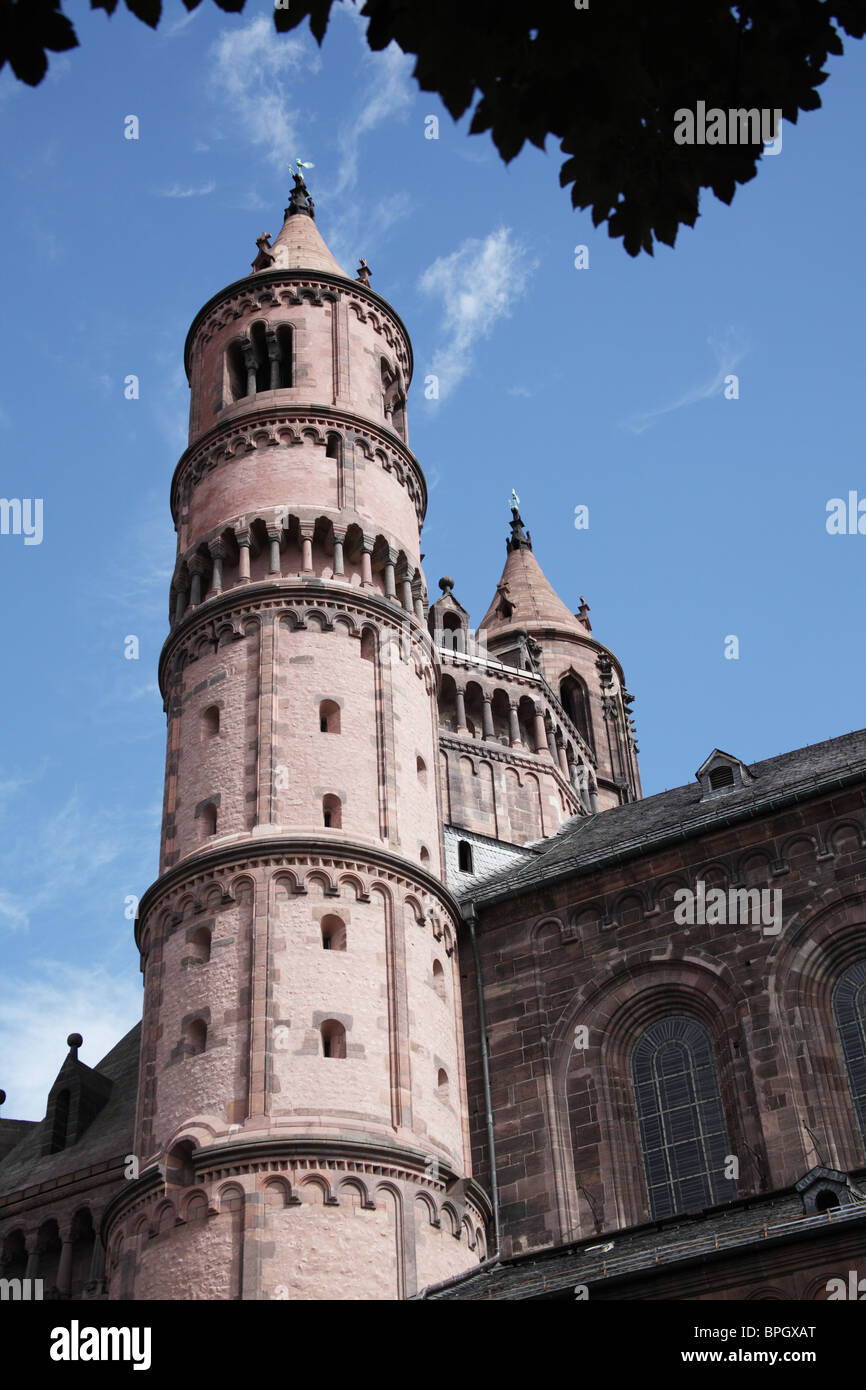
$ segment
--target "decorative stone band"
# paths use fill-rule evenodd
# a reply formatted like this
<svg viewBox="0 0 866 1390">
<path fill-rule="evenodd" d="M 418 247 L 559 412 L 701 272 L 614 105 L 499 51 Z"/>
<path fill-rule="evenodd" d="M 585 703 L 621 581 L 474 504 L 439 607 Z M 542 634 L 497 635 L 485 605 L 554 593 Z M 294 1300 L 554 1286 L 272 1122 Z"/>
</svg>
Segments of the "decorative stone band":
<svg viewBox="0 0 866 1390">
<path fill-rule="evenodd" d="M 558 763 L 548 760 L 539 770 L 538 754 L 528 751 L 520 753 L 512 747 L 448 733 L 440 728 L 439 738 L 440 748 L 462 756 L 469 752 L 479 758 L 500 763 L 513 768 L 519 768 L 537 775 L 541 769 L 545 774 L 555 777 L 557 784 L 568 803 L 570 814 L 575 815 L 585 812 L 578 791 L 565 776 Z"/>
<path fill-rule="evenodd" d="M 134 1181 L 127 1181 L 104 1209 L 100 1238 L 107 1249 L 124 1223 L 140 1224 L 140 1216 L 152 1216 L 169 1196 L 181 1209 L 192 1193 L 203 1193 L 208 1200 L 208 1216 L 217 1215 L 217 1190 L 225 1181 L 240 1182 L 247 1196 L 262 1196 L 275 1179 L 287 1186 L 286 1207 L 300 1204 L 293 1196 L 297 1184 L 316 1174 L 322 1179 L 325 1205 L 340 1205 L 339 1184 L 351 1177 L 365 1195 L 364 1208 L 374 1209 L 373 1192 L 383 1180 L 427 1195 L 433 1225 L 440 1225 L 444 1210 L 453 1213 L 452 1234 L 460 1236 L 460 1224 L 469 1221 L 471 1248 L 475 1248 L 479 1233 L 484 1234 L 493 1213 L 488 1193 L 476 1182 L 459 1174 L 445 1158 L 373 1139 L 366 1141 L 335 1137 L 234 1138 L 195 1149 L 191 1156 L 192 1182 L 185 1186 L 168 1187 L 157 1160 Z M 195 1125 L 185 1127 L 174 1138 L 175 1144 L 198 1137 Z"/>
<path fill-rule="evenodd" d="M 374 625 L 381 639 L 389 641 L 394 659 L 411 660 L 438 676 L 437 651 L 428 631 L 414 611 L 407 611 L 376 592 L 353 590 L 350 595 L 335 592 L 327 580 L 312 581 L 287 578 L 262 582 L 227 591 L 209 600 L 206 609 L 191 609 L 175 626 L 166 639 L 160 657 L 158 678 L 163 700 L 168 699 L 170 676 L 205 655 L 246 637 L 250 624 L 258 624 L 267 612 L 297 628 L 303 628 L 313 619 L 323 630 L 330 631 L 339 623 L 359 639 L 365 626 Z"/>
<path fill-rule="evenodd" d="M 312 413 L 308 408 L 288 406 L 281 410 L 248 408 L 241 415 L 215 425 L 183 453 L 175 469 L 171 487 L 171 507 L 173 519 L 177 527 L 192 490 L 206 474 L 240 456 L 254 452 L 258 448 L 299 446 L 308 440 L 323 447 L 327 446 L 329 435 L 336 433 L 359 449 L 368 462 L 378 462 L 384 471 L 393 473 L 399 484 L 405 488 L 415 507 L 420 526 L 426 514 L 427 492 L 423 471 L 413 453 L 390 431 L 366 421 L 352 413 L 333 409 Z"/>
<path fill-rule="evenodd" d="M 443 939 L 449 955 L 455 945 L 450 924 L 460 921 L 459 904 L 442 882 L 421 867 L 385 849 L 346 840 L 336 843 L 315 836 L 282 834 L 278 836 L 250 836 L 241 841 L 196 852 L 165 871 L 143 894 L 135 927 L 135 941 L 143 955 L 152 942 L 151 917 L 176 927 L 182 918 L 178 910 L 181 900 L 191 896 L 194 902 L 216 887 L 224 904 L 234 902 L 233 879 L 261 868 L 278 874 L 296 896 L 306 896 L 306 881 L 311 875 L 317 883 L 326 880 L 325 896 L 338 896 L 343 886 L 350 887 L 365 902 L 374 884 L 383 884 L 404 894 L 419 927 L 429 926 L 435 939 Z"/>
<path fill-rule="evenodd" d="M 265 306 L 293 306 L 305 302 L 318 305 L 343 298 L 361 322 L 368 322 L 382 335 L 402 367 L 408 385 L 414 369 L 411 342 L 405 325 L 390 304 L 369 287 L 330 273 L 278 270 L 258 273 L 228 285 L 205 304 L 194 318 L 187 335 L 184 352 L 185 369 L 190 379 L 192 348 L 197 339 L 204 343 L 219 329 L 249 313 L 257 313 Z"/>
</svg>

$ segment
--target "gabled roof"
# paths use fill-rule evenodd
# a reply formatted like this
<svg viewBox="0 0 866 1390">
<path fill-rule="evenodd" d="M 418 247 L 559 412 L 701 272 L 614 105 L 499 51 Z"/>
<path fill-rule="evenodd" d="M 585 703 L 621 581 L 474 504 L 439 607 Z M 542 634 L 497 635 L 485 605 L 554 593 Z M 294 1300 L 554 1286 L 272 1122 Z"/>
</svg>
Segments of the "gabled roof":
<svg viewBox="0 0 866 1390">
<path fill-rule="evenodd" d="M 113 1084 L 108 1100 L 78 1140 L 60 1151 L 42 1156 L 46 1131 L 50 1124 L 48 1117 L 28 1126 L 21 1139 L 0 1163 L 0 1193 L 7 1193 L 45 1182 L 53 1178 L 129 1152 L 133 1134 L 137 1093 L 141 1025 L 137 1023 L 92 1070 Z"/>
</svg>

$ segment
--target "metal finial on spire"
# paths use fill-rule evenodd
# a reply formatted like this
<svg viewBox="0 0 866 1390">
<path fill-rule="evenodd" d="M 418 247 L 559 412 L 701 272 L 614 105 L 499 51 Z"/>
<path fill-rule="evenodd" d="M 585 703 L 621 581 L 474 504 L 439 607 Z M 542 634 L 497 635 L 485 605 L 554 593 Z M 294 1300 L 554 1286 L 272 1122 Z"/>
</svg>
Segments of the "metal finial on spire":
<svg viewBox="0 0 866 1390">
<path fill-rule="evenodd" d="M 515 490 L 512 489 L 510 503 L 512 515 L 511 528 L 511 536 L 507 540 L 507 547 L 508 551 L 525 548 L 532 549 L 530 532 L 525 531 L 519 509 L 520 500 Z"/>
<path fill-rule="evenodd" d="M 293 176 L 294 186 L 290 194 L 288 206 L 285 211 L 285 217 L 297 214 L 304 214 L 314 219 L 314 203 L 305 184 L 303 170 L 316 167 L 312 162 L 304 161 L 298 158 L 288 166 Z"/>
</svg>

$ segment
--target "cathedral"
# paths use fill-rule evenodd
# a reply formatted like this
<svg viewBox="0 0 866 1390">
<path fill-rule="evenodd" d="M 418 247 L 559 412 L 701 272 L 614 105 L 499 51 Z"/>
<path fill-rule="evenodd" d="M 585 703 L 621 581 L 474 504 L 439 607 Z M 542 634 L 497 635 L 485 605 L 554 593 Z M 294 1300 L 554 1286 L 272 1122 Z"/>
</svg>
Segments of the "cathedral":
<svg viewBox="0 0 866 1390">
<path fill-rule="evenodd" d="M 92 1069 L 78 1058 L 82 1035 L 72 1033 L 40 1122 L 0 1118 L 0 1277 L 25 1296 L 70 1300 L 819 1300 L 839 1297 L 866 1252 L 866 730 L 752 764 L 714 747 L 684 786 L 643 798 L 630 696 L 620 660 L 593 632 L 585 600 L 575 612 L 548 583 L 514 494 L 502 573 L 476 627 L 448 576 L 429 595 L 419 546 L 427 501 L 424 471 L 407 443 L 412 344 L 398 313 L 374 290 L 365 261 L 352 277 L 326 247 L 300 167 L 279 235 L 259 237 L 251 271 L 215 294 L 196 315 L 185 342 L 191 427 L 170 488 L 177 551 L 159 679 L 168 727 L 159 874 L 140 900 L 134 925 L 143 981 L 143 1019 Z"/>
</svg>

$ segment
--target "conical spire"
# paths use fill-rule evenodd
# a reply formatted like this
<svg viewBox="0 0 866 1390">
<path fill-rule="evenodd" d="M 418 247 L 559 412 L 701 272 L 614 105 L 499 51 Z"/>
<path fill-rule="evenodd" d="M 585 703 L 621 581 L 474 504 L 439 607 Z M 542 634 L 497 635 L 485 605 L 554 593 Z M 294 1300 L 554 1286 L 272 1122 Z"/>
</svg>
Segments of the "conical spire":
<svg viewBox="0 0 866 1390">
<path fill-rule="evenodd" d="M 512 493 L 511 535 L 506 539 L 507 557 L 495 596 L 479 626 L 492 636 L 507 630 L 546 628 L 565 628 L 570 634 L 585 636 L 586 630 L 554 590 L 532 552 L 531 534 L 525 529 L 519 510 L 519 499 Z"/>
<path fill-rule="evenodd" d="M 270 233 L 265 233 L 257 239 L 258 253 L 252 264 L 253 272 L 268 270 L 306 270 L 314 273 L 318 271 L 350 278 L 331 253 L 315 223 L 314 203 L 304 179 L 301 169 L 293 174 L 294 183 L 285 212 L 283 228 L 270 246 Z"/>
</svg>

